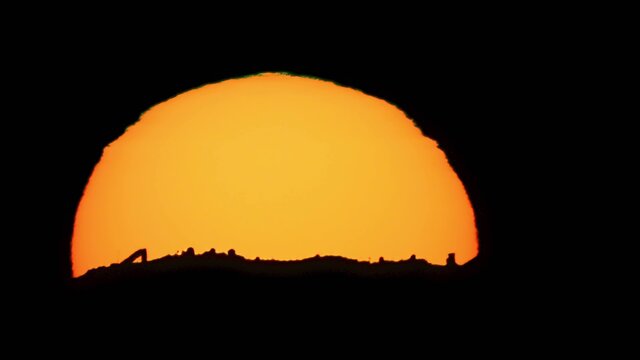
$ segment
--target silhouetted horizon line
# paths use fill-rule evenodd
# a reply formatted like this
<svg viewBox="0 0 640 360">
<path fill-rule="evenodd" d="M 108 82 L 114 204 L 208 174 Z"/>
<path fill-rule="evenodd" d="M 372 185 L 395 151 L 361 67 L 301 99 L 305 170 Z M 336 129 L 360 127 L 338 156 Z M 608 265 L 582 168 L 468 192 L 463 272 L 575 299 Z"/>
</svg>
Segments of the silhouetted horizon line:
<svg viewBox="0 0 640 360">
<path fill-rule="evenodd" d="M 307 274 L 321 274 L 338 273 L 356 276 L 364 276 L 415 275 L 431 275 L 435 272 L 454 272 L 460 269 L 472 267 L 477 256 L 461 266 L 455 262 L 455 253 L 449 253 L 445 266 L 433 264 L 424 259 L 420 259 L 413 255 L 406 259 L 394 261 L 379 257 L 377 262 L 358 260 L 336 255 L 317 255 L 308 258 L 293 260 L 262 259 L 259 257 L 248 259 L 236 253 L 234 249 L 223 252 L 218 252 L 213 248 L 197 255 L 193 248 L 189 247 L 185 251 L 151 260 L 147 260 L 147 249 L 139 249 L 120 263 L 115 263 L 108 266 L 102 266 L 88 270 L 85 274 L 74 279 L 79 280 L 93 278 L 117 276 L 134 273 L 164 273 L 173 271 L 194 270 L 206 270 L 227 271 L 255 275 L 293 276 Z"/>
</svg>

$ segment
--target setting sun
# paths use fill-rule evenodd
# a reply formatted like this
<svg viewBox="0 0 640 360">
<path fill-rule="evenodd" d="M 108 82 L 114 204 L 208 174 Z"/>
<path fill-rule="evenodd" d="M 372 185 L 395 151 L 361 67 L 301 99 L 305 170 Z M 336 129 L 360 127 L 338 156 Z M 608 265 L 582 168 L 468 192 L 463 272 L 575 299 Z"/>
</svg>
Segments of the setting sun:
<svg viewBox="0 0 640 360">
<path fill-rule="evenodd" d="M 466 263 L 478 254 L 478 244 L 473 210 L 463 185 L 435 141 L 427 138 L 401 110 L 382 100 L 327 81 L 283 74 L 268 73 L 208 85 L 188 91 L 151 108 L 119 138 L 106 147 L 88 182 L 76 214 L 72 244 L 73 275 L 77 277 L 94 268 L 120 262 L 139 249 L 146 248 L 150 260 L 193 247 L 197 253 L 214 248 L 222 252 L 231 249 L 248 258 L 290 260 L 322 255 L 338 255 L 353 259 L 377 261 L 380 256 L 390 260 L 407 259 L 413 254 L 435 264 L 444 264 L 448 253 L 455 253 L 458 263 Z"/>
</svg>

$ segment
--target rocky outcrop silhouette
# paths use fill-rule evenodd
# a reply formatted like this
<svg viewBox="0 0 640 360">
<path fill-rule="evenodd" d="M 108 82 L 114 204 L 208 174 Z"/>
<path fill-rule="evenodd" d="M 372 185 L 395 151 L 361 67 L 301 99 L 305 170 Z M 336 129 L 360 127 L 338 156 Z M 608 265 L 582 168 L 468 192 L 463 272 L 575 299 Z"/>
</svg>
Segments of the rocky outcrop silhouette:
<svg viewBox="0 0 640 360">
<path fill-rule="evenodd" d="M 454 267 L 458 265 L 457 264 L 455 258 L 455 253 L 449 253 L 446 262 L 446 266 L 450 267 Z"/>
</svg>

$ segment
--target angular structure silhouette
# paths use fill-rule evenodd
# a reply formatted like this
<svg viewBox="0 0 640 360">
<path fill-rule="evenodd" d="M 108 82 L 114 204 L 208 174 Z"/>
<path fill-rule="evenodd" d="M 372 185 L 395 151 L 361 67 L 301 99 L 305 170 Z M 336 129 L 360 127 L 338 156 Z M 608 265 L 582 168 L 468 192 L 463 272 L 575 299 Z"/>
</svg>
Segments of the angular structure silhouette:
<svg viewBox="0 0 640 360">
<path fill-rule="evenodd" d="M 140 256 L 142 264 L 147 262 L 147 253 L 146 249 L 141 249 L 136 251 L 131 255 L 120 263 L 123 264 L 128 264 L 133 263 Z"/>
</svg>

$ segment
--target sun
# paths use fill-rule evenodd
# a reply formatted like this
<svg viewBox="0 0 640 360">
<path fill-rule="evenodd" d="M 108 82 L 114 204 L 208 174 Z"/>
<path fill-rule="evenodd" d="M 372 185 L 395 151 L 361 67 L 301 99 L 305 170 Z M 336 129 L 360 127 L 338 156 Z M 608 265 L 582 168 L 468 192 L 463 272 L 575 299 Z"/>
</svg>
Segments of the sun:
<svg viewBox="0 0 640 360">
<path fill-rule="evenodd" d="M 359 260 L 406 259 L 414 254 L 435 264 L 444 264 L 448 253 L 455 253 L 459 263 L 465 263 L 477 255 L 478 249 L 474 213 L 464 187 L 436 142 L 426 137 L 402 111 L 389 103 L 356 90 L 318 79 L 274 73 L 267 73 L 204 86 L 184 93 L 151 108 L 118 139 L 106 147 L 90 178 L 77 210 L 72 241 L 73 274 L 78 277 L 93 268 L 119 262 L 138 249 L 146 248 L 151 260 L 192 247 L 199 253 L 214 248 L 224 251 L 232 248 L 245 257 L 283 260 L 307 258 L 317 255 L 338 255 Z"/>
</svg>

